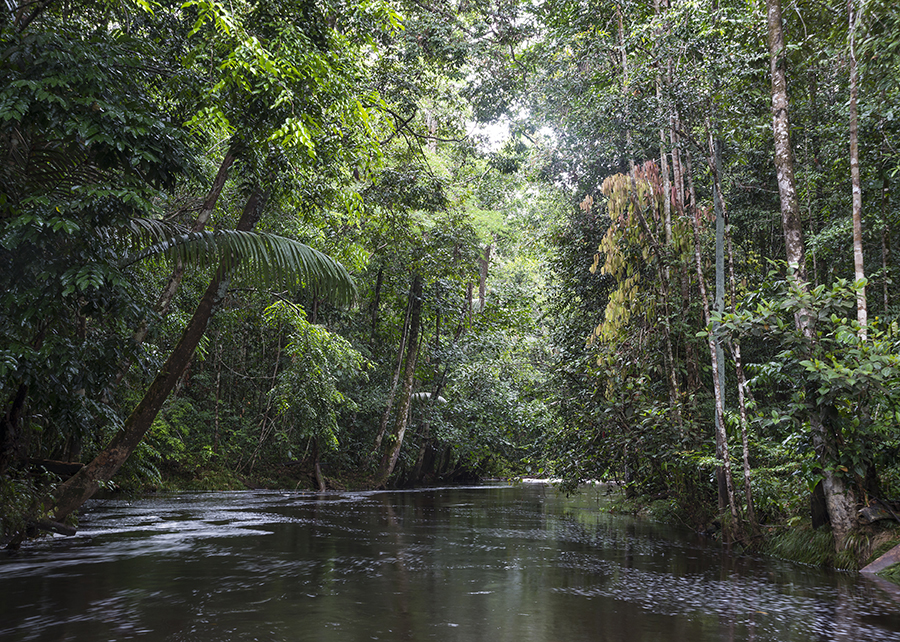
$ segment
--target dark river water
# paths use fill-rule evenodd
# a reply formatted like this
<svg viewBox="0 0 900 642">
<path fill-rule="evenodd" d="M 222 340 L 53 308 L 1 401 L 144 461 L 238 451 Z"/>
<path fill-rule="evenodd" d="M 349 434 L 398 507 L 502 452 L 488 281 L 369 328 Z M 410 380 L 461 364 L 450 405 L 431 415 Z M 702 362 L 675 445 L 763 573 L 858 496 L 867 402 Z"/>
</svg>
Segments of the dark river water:
<svg viewBox="0 0 900 642">
<path fill-rule="evenodd" d="M 734 555 L 688 531 L 598 511 L 605 494 L 600 486 L 570 499 L 543 485 L 527 484 L 391 492 L 341 493 L 242 492 L 181 494 L 136 501 L 92 502 L 77 537 L 46 539 L 10 557 L 0 556 L 0 640 L 93 641 L 132 640 L 203 641 L 293 641 L 438 640 L 474 642 L 630 642 L 900 640 L 900 587 L 850 573 L 833 573 L 776 560 Z"/>
</svg>

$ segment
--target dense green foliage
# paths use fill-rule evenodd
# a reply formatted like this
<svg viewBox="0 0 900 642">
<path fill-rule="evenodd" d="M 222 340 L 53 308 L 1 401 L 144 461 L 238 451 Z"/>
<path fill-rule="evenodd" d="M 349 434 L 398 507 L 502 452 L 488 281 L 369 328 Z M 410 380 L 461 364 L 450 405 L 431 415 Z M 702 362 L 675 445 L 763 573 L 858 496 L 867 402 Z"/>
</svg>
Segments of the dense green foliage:
<svg viewBox="0 0 900 642">
<path fill-rule="evenodd" d="M 760 525 L 806 517 L 814 488 L 832 472 L 848 483 L 858 504 L 890 503 L 900 495 L 896 251 L 898 147 L 898 10 L 891 2 L 867 2 L 856 24 L 866 280 L 853 283 L 848 131 L 848 7 L 797 3 L 785 14 L 796 181 L 806 242 L 807 288 L 786 267 L 773 153 L 770 79 L 763 7 L 747 3 L 570 1 L 477 3 L 243 1 L 227 5 L 194 0 L 183 3 L 37 3 L 2 10 L 0 63 L 0 494 L 4 499 L 0 541 L 11 541 L 51 511 L 70 463 L 102 458 L 154 390 L 159 369 L 193 331 L 196 349 L 125 463 L 108 487 L 368 486 L 433 483 L 496 475 L 553 474 L 571 488 L 584 479 L 613 478 L 703 524 L 731 508 L 729 532 L 751 542 Z M 716 292 L 716 217 L 727 223 L 728 292 Z M 209 284 L 220 284 L 213 315 L 194 333 L 193 311 L 210 298 Z M 862 285 L 868 285 L 867 336 L 853 319 Z M 724 372 L 719 445 L 713 363 Z M 253 231 L 234 231 L 254 209 Z"/>
</svg>

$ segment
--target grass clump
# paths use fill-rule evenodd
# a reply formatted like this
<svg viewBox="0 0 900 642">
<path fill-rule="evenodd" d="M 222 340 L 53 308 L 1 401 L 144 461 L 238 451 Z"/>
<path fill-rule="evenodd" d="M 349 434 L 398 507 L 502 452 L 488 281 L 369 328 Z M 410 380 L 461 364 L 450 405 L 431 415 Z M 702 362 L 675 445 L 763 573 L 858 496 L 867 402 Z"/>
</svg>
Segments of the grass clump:
<svg viewBox="0 0 900 642">
<path fill-rule="evenodd" d="M 763 553 L 780 558 L 820 567 L 833 565 L 835 561 L 835 546 L 832 532 L 828 529 L 812 529 L 811 524 L 805 523 L 775 533 L 771 533 L 766 537 L 762 546 Z"/>
</svg>

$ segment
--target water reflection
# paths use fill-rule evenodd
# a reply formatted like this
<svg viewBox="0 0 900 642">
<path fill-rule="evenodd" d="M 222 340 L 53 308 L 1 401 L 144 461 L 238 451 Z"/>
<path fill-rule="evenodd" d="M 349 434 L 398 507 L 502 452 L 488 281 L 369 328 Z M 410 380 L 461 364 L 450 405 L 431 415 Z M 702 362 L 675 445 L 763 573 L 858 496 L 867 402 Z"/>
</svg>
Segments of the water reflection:
<svg viewBox="0 0 900 642">
<path fill-rule="evenodd" d="M 831 640 L 900 640 L 900 590 L 853 574 L 830 573 L 771 560 L 735 556 L 687 531 L 598 512 L 601 490 L 568 499 L 543 486 L 524 485 L 394 492 L 309 494 L 270 492 L 201 493 L 130 502 L 97 502 L 90 508 L 77 538 L 47 540 L 0 563 L 0 639 L 5 640 L 380 640 L 448 640 L 497 642 L 770 640 L 779 642 Z"/>
</svg>

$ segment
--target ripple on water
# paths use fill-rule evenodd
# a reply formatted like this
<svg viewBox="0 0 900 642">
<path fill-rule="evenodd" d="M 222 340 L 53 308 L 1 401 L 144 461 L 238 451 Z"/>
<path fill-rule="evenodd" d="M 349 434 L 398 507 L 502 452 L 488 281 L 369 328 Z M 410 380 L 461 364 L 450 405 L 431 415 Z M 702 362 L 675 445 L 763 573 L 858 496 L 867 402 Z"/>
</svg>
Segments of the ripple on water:
<svg viewBox="0 0 900 642">
<path fill-rule="evenodd" d="M 592 598 L 604 598 L 634 604 L 652 613 L 693 617 L 715 614 L 727 621 L 755 627 L 758 640 L 796 639 L 796 635 L 809 635 L 811 639 L 834 639 L 837 634 L 849 634 L 848 640 L 897 640 L 893 635 L 886 637 L 883 630 L 865 624 L 854 618 L 852 623 L 843 623 L 833 616 L 835 600 L 843 600 L 856 616 L 869 614 L 871 597 L 862 597 L 837 591 L 822 591 L 819 596 L 792 593 L 793 587 L 732 574 L 724 579 L 711 579 L 703 575 L 691 574 L 682 576 L 627 567 L 615 561 L 594 558 L 589 555 L 569 553 L 562 556 L 559 565 L 593 574 L 594 582 L 590 585 L 554 588 L 553 592 Z"/>
<path fill-rule="evenodd" d="M 482 489 L 367 493 L 244 492 L 184 494 L 135 502 L 96 502 L 83 521 L 79 537 L 48 539 L 0 565 L 0 579 L 7 591 L 0 599 L 0 639 L 54 641 L 70 636 L 72 640 L 125 639 L 216 641 L 254 639 L 280 640 L 439 639 L 479 642 L 625 641 L 639 639 L 611 628 L 598 638 L 597 627 L 615 627 L 608 614 L 639 619 L 630 630 L 649 634 L 641 639 L 721 641 L 721 624 L 740 640 L 807 642 L 811 640 L 897 640 L 897 605 L 881 602 L 856 579 L 840 583 L 814 569 L 799 569 L 773 560 L 739 563 L 718 548 L 625 518 L 597 514 L 595 506 L 575 509 L 553 493 L 536 488 Z M 72 586 L 91 586 L 73 599 Z M 34 598 L 16 594 L 27 584 Z"/>
</svg>

